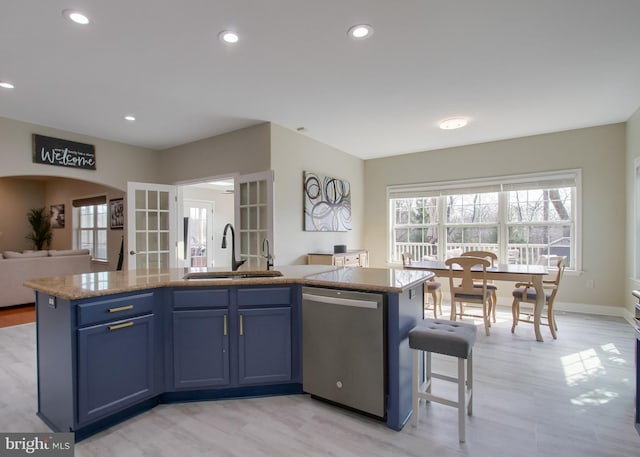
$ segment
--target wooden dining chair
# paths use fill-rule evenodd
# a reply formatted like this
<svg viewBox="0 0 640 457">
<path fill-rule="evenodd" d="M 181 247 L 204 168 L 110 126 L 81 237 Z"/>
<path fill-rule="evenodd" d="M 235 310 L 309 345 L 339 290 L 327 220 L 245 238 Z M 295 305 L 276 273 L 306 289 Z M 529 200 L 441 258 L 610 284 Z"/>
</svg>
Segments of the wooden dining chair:
<svg viewBox="0 0 640 457">
<path fill-rule="evenodd" d="M 516 283 L 512 294 L 514 298 L 512 305 L 513 322 L 511 332 L 514 333 L 518 322 L 524 322 L 533 323 L 534 309 L 537 299 L 537 293 L 532 283 Z M 543 286 L 545 290 L 545 304 L 547 311 L 546 316 L 542 315 L 546 322 L 542 321 L 539 324 L 549 326 L 553 338 L 557 339 L 557 333 L 558 328 L 554 312 L 554 302 L 567 262 L 567 257 L 559 257 L 557 263 L 557 271 L 554 280 L 543 280 Z M 520 305 L 524 302 L 530 304 L 525 310 L 522 310 Z"/>
<path fill-rule="evenodd" d="M 443 299 L 441 287 L 441 283 L 437 282 L 432 278 L 425 282 L 425 290 L 424 305 L 425 309 L 430 309 L 429 302 L 429 294 L 432 298 L 433 304 L 434 319 L 438 317 L 438 309 L 441 315 L 442 313 L 442 299 Z M 402 253 L 402 262 L 404 267 L 412 263 L 412 254 L 408 252 Z"/>
<path fill-rule="evenodd" d="M 498 262 L 497 254 L 491 251 L 476 250 L 474 251 L 467 251 L 462 253 L 461 256 L 469 256 L 481 258 L 485 258 L 491 262 L 491 268 Z M 491 290 L 492 294 L 491 301 L 492 299 L 491 308 L 491 316 L 494 323 L 496 322 L 497 293 L 497 285 L 492 282 L 494 281 L 490 280 L 487 283 L 487 289 Z M 480 287 L 483 285 L 479 282 L 477 282 L 475 287 Z"/>
<path fill-rule="evenodd" d="M 451 320 L 464 316 L 482 318 L 483 320 L 486 335 L 489 336 L 491 324 L 490 319 L 492 291 L 487 288 L 486 270 L 492 264 L 488 259 L 468 256 L 452 257 L 444 262 L 449 268 L 449 279 L 451 295 Z M 461 306 L 459 311 L 457 311 L 456 303 L 473 304 L 480 304 L 482 307 L 482 315 L 468 313 L 466 309 Z M 458 283 L 459 278 L 457 278 L 459 271 L 455 271 L 457 266 L 462 269 L 462 280 Z"/>
</svg>

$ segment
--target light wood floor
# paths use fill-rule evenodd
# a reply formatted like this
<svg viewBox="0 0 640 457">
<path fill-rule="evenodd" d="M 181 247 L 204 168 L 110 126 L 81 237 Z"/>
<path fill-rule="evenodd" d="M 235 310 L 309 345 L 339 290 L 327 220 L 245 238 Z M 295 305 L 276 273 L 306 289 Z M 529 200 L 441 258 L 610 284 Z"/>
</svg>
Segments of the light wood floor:
<svg viewBox="0 0 640 457">
<path fill-rule="evenodd" d="M 505 308 L 488 337 L 479 331 L 475 351 L 475 389 L 474 416 L 467 421 L 467 443 L 460 445 L 457 440 L 456 410 L 442 405 L 420 405 L 424 410 L 418 429 L 408 425 L 400 432 L 391 431 L 382 423 L 311 399 L 304 395 L 163 405 L 76 444 L 76 457 L 170 456 L 175 457 L 214 456 L 332 456 L 359 457 L 366 456 L 589 457 L 640 456 L 640 438 L 633 425 L 634 401 L 634 329 L 622 319 L 593 316 L 560 314 L 558 318 L 560 329 L 558 341 L 551 340 L 545 327 L 545 343 L 534 342 L 532 325 L 520 325 L 515 336 L 510 333 L 510 316 Z M 36 416 L 35 339 L 33 323 L 0 329 L 0 430 L 4 432 L 45 432 L 49 430 Z M 455 365 L 440 357 L 434 361 L 453 371 Z"/>
</svg>

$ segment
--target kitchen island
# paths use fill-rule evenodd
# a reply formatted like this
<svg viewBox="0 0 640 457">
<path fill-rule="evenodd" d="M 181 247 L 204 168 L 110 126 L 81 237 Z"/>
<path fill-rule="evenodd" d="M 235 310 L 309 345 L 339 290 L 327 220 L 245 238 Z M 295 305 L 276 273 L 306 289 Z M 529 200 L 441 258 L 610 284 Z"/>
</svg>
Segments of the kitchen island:
<svg viewBox="0 0 640 457">
<path fill-rule="evenodd" d="M 385 315 L 385 421 L 390 428 L 400 430 L 411 414 L 411 353 L 406 335 L 422 316 L 424 282 L 433 275 L 429 272 L 394 269 L 342 268 L 303 265 L 278 267 L 279 276 L 254 277 L 249 273 L 222 278 L 206 274 L 195 279 L 185 279 L 186 273 L 216 273 L 215 269 L 106 272 L 31 280 L 24 283 L 36 291 L 38 386 L 38 416 L 55 431 L 73 431 L 79 440 L 160 403 L 262 395 L 302 393 L 301 303 L 303 286 L 376 293 L 384 297 Z"/>
</svg>

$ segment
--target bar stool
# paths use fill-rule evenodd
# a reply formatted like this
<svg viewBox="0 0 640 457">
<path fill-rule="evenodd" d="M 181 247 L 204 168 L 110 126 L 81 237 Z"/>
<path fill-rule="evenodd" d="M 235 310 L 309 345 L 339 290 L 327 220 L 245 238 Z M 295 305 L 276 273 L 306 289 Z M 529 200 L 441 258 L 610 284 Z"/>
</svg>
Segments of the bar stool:
<svg viewBox="0 0 640 457">
<path fill-rule="evenodd" d="M 458 430 L 460 443 L 465 441 L 465 413 L 472 416 L 472 389 L 473 385 L 472 364 L 472 354 L 477 332 L 476 325 L 455 321 L 436 319 L 425 319 L 409 332 L 409 347 L 414 350 L 413 357 L 413 391 L 412 395 L 413 425 L 417 426 L 419 419 L 419 403 L 420 399 L 431 401 L 458 408 Z M 436 353 L 456 357 L 458 361 L 458 378 L 432 372 L 431 353 Z M 431 394 L 432 381 L 435 378 L 458 383 L 458 400 L 455 401 Z M 421 372 L 421 357 L 423 353 L 427 356 L 424 365 L 424 373 Z M 425 381 L 421 383 L 423 373 Z M 465 358 L 466 360 L 466 377 L 465 374 Z"/>
</svg>

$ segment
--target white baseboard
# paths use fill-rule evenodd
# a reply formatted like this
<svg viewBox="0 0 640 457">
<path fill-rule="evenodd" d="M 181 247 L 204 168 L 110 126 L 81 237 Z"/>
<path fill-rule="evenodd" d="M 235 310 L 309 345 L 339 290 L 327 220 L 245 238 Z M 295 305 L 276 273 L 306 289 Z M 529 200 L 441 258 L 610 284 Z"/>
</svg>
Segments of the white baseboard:
<svg viewBox="0 0 640 457">
<path fill-rule="evenodd" d="M 555 302 L 555 310 L 561 312 L 579 313 L 586 314 L 601 315 L 615 317 L 622 317 L 628 320 L 633 318 L 630 311 L 623 307 L 595 305 L 563 302 Z M 507 306 L 500 302 L 500 296 L 498 296 L 498 308 L 511 308 L 511 302 Z"/>
</svg>

